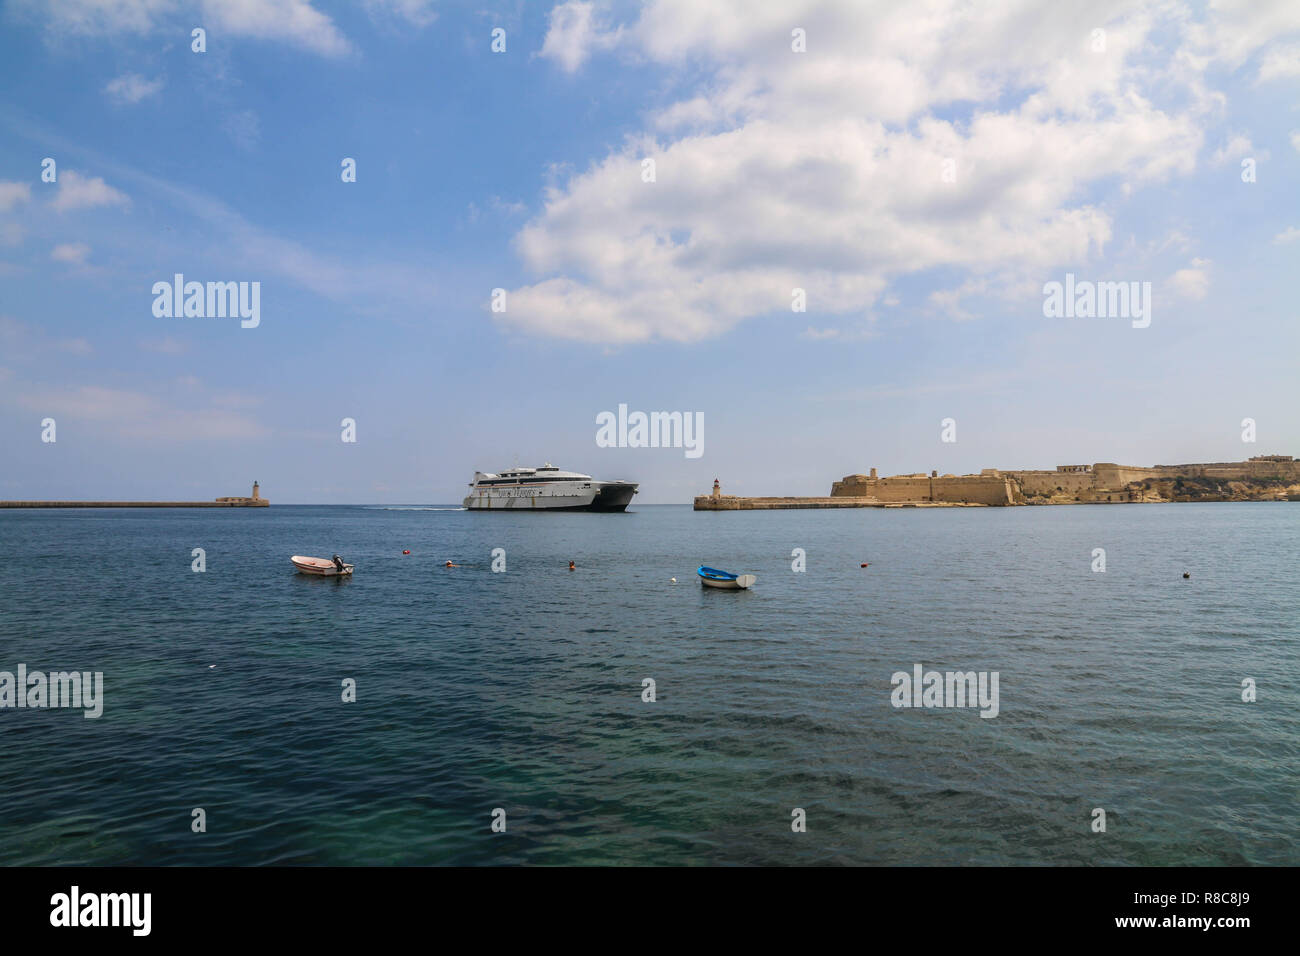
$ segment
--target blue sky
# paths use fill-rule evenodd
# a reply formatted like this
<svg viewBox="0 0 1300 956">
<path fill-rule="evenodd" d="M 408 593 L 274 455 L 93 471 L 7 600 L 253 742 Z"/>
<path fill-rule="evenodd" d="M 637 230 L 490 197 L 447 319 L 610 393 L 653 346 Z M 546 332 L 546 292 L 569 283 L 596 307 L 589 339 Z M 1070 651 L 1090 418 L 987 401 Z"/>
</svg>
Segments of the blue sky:
<svg viewBox="0 0 1300 956">
<path fill-rule="evenodd" d="M 833 1 L 753 5 L 724 2 L 466 4 L 421 2 L 9 0 L 0 22 L 0 498 L 205 498 L 240 493 L 256 477 L 273 502 L 444 502 L 458 500 L 474 470 L 550 460 L 563 467 L 642 481 L 641 502 L 685 502 L 721 477 L 725 490 L 753 494 L 826 494 L 833 478 L 877 466 L 885 473 L 1117 461 L 1141 465 L 1300 453 L 1295 280 L 1300 234 L 1300 9 L 1291 3 L 1020 5 L 879 5 Z M 1151 282 L 1152 325 L 1137 330 L 1124 318 L 1045 319 L 1041 287 L 1070 273 L 1087 280 Z M 196 281 L 260 281 L 262 323 L 252 330 L 228 318 L 156 318 L 151 287 L 179 272 Z M 618 407 L 705 413 L 705 450 L 597 448 L 595 416 Z M 940 442 L 941 419 L 957 419 L 957 443 Z M 342 418 L 357 420 L 357 443 L 340 441 Z M 357 160 L 357 182 L 340 181 L 342 158 Z M 41 182 L 43 158 L 56 159 L 58 182 Z M 206 29 L 207 52 L 191 52 L 193 27 Z M 791 311 L 792 288 L 806 289 L 807 312 Z M 507 290 L 505 314 L 488 309 L 495 288 Z M 57 442 L 40 441 L 45 417 L 57 420 Z M 1258 442 L 1240 440 L 1245 417 L 1256 419 Z M 505 53 L 491 51 L 493 29 L 505 30 Z M 655 160 L 655 182 L 642 181 L 643 159 Z M 1242 182 L 1242 160 L 1254 160 L 1255 182 Z"/>
</svg>

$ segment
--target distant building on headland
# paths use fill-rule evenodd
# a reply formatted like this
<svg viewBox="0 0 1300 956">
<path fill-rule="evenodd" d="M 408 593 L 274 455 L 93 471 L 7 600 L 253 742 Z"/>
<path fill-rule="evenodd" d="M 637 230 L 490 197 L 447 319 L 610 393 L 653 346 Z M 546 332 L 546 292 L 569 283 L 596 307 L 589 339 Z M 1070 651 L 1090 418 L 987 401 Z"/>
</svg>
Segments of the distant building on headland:
<svg viewBox="0 0 1300 956">
<path fill-rule="evenodd" d="M 1287 455 L 1261 455 L 1242 461 L 1141 467 L 1107 463 L 1058 465 L 1054 470 L 984 469 L 977 475 L 940 474 L 936 471 L 880 477 L 874 467 L 869 474 L 853 474 L 833 483 L 828 498 L 747 498 L 721 494 L 717 480 L 711 495 L 695 498 L 695 510 L 759 510 L 785 508 L 956 506 L 1236 500 L 1300 500 L 1300 462 Z"/>
<path fill-rule="evenodd" d="M 212 508 L 269 507 L 269 501 L 261 497 L 259 484 L 255 481 L 253 485 L 251 497 L 221 497 L 212 501 L 198 502 L 172 501 L 0 501 L 0 508 Z"/>
</svg>

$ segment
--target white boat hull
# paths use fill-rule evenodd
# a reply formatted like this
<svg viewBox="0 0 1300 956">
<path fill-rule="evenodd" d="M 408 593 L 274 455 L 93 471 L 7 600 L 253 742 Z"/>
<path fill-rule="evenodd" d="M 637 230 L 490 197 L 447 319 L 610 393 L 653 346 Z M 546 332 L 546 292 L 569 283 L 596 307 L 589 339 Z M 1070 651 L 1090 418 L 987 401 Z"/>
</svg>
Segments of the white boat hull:
<svg viewBox="0 0 1300 956">
<path fill-rule="evenodd" d="M 571 487 L 553 488 L 523 483 L 514 487 L 475 489 L 462 501 L 466 510 L 521 511 L 559 510 L 586 511 L 624 511 L 631 502 L 638 488 L 637 483 L 592 481 L 567 483 Z"/>
<path fill-rule="evenodd" d="M 740 585 L 734 580 L 728 580 L 724 581 L 701 578 L 702 586 L 720 589 L 738 589 Z"/>
<path fill-rule="evenodd" d="M 752 585 L 757 578 L 753 575 L 745 574 L 731 580 L 719 580 L 703 577 L 699 578 L 703 586 L 721 589 L 746 589 Z"/>
<path fill-rule="evenodd" d="M 354 566 L 350 564 L 344 564 L 341 570 L 331 560 L 296 555 L 291 557 L 291 561 L 297 570 L 301 573 L 317 576 L 350 576 L 353 572 Z"/>
</svg>

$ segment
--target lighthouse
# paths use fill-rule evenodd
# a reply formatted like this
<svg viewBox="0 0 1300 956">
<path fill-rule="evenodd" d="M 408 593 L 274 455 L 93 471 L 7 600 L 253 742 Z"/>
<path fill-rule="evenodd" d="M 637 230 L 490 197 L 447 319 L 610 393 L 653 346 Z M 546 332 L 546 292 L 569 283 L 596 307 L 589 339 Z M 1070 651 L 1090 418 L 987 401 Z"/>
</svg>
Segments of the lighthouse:
<svg viewBox="0 0 1300 956">
<path fill-rule="evenodd" d="M 721 496 L 719 480 L 715 476 L 711 497 L 716 499 Z"/>
<path fill-rule="evenodd" d="M 252 491 L 252 498 L 254 501 L 259 500 L 260 496 L 260 491 L 258 482 L 255 480 L 253 484 Z"/>
</svg>

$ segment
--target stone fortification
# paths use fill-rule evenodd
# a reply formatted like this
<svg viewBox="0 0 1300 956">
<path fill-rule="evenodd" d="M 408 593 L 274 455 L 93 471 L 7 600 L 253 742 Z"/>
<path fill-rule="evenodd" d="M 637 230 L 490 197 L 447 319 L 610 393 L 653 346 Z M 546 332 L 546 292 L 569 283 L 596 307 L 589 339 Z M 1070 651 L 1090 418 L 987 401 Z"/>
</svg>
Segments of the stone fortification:
<svg viewBox="0 0 1300 956">
<path fill-rule="evenodd" d="M 712 494 L 695 498 L 695 510 L 764 510 L 798 508 L 1002 506 L 1029 504 L 1110 503 L 1204 500 L 1293 500 L 1300 500 L 1300 462 L 1287 455 L 1263 455 L 1239 462 L 1136 466 L 1108 462 L 1057 466 L 1054 470 L 984 469 L 979 475 L 940 475 L 936 471 L 881 477 L 873 467 L 868 474 L 851 474 L 832 484 L 829 498 L 763 498 L 723 495 L 716 478 Z"/>
</svg>

